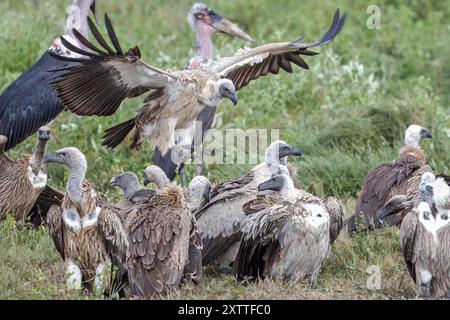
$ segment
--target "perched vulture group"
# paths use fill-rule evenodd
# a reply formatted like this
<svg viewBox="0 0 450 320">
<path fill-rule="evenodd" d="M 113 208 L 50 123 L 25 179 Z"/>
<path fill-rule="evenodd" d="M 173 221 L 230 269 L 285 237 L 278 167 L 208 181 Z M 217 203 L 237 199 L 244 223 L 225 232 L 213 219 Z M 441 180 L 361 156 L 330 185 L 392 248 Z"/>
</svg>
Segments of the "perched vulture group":
<svg viewBox="0 0 450 320">
<path fill-rule="evenodd" d="M 397 159 L 377 166 L 366 175 L 352 216 L 345 220 L 343 205 L 334 197 L 321 198 L 306 191 L 294 182 L 296 171 L 287 158 L 302 156 L 302 151 L 281 140 L 273 142 L 265 151 L 264 161 L 241 177 L 212 185 L 203 174 L 203 164 L 199 163 L 198 172 L 185 189 L 184 159 L 173 156 L 181 148 L 191 154 L 203 141 L 215 121 L 216 109 L 223 99 L 238 105 L 238 92 L 251 82 L 269 74 L 278 74 L 281 69 L 293 73 L 293 64 L 302 69 L 309 69 L 304 57 L 319 54 L 310 49 L 331 43 L 342 30 L 347 17 L 337 10 L 328 31 L 317 41 L 305 43 L 302 36 L 289 42 L 271 43 L 239 50 L 232 57 L 214 58 L 213 35 L 224 33 L 252 43 L 254 38 L 204 4 L 194 4 L 188 14 L 188 22 L 196 36 L 196 55 L 190 59 L 184 70 L 173 71 L 163 70 L 144 61 L 138 46 L 124 51 L 107 14 L 104 20 L 109 40 L 99 31 L 95 0 L 72 0 L 76 10 L 70 10 L 64 34 L 56 39 L 38 61 L 7 88 L 0 98 L 0 222 L 10 216 L 20 225 L 45 226 L 65 264 L 66 288 L 101 295 L 131 296 L 143 299 L 157 299 L 177 291 L 187 282 L 200 283 L 204 266 L 214 264 L 241 282 L 259 281 L 269 278 L 295 282 L 305 281 L 313 288 L 334 243 L 343 228 L 350 234 L 391 226 L 400 227 L 400 243 L 407 269 L 417 285 L 418 296 L 426 298 L 450 297 L 450 177 L 433 172 L 420 145 L 422 138 L 432 138 L 432 132 L 418 125 L 410 125 L 405 132 L 405 145 L 401 148 Z M 112 117 L 125 100 L 146 95 L 142 106 L 133 117 L 106 130 L 102 145 L 114 149 L 130 137 L 132 149 L 139 149 L 146 140 L 153 148 L 153 164 L 143 170 L 143 185 L 136 173 L 128 171 L 111 178 L 109 185 L 120 189 L 123 197 L 112 205 L 98 195 L 95 187 L 86 177 L 88 163 L 84 154 L 74 146 L 47 153 L 51 122 L 64 110 L 80 116 Z M 68 171 L 65 193 L 49 186 L 46 165 L 63 165 Z M 11 159 L 5 153 L 37 132 L 37 143 L 33 154 Z M 178 173 L 181 178 L 181 186 L 174 181 Z M 90 32 L 97 43 L 88 40 Z M 95 21 L 88 16 L 92 10 Z"/>
</svg>

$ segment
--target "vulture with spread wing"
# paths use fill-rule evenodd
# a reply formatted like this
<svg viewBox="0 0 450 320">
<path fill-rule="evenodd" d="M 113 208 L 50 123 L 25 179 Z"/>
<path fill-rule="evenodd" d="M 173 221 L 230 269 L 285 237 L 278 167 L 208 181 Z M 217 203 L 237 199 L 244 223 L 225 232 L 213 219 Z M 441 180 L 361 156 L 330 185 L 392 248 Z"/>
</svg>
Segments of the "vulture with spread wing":
<svg viewBox="0 0 450 320">
<path fill-rule="evenodd" d="M 402 215 L 392 215 L 382 224 L 379 219 L 379 210 L 384 207 L 391 198 L 398 195 L 407 195 L 409 190 L 414 193 L 418 188 L 422 174 L 432 169 L 426 164 L 426 155 L 420 146 L 420 141 L 424 138 L 432 138 L 432 132 L 418 125 L 410 125 L 405 132 L 405 146 L 401 148 L 399 156 L 396 160 L 386 163 L 381 164 L 370 171 L 365 177 L 363 187 L 359 193 L 354 213 L 350 218 L 345 221 L 346 228 L 350 233 L 384 227 L 386 225 L 401 225 Z"/>
<path fill-rule="evenodd" d="M 291 62 L 303 68 L 308 67 L 300 55 L 314 55 L 308 49 L 330 43 L 342 29 L 347 15 L 341 17 L 338 10 L 335 15 L 331 27 L 321 40 L 309 43 L 301 43 L 302 37 L 290 42 L 269 44 L 250 49 L 239 50 L 234 56 L 213 61 L 197 69 L 173 72 L 163 71 L 142 61 L 139 47 L 123 52 L 108 16 L 104 19 L 114 50 L 105 40 L 92 22 L 90 29 L 102 48 L 98 48 L 74 29 L 77 39 L 94 52 L 89 52 L 73 45 L 61 37 L 62 42 L 71 50 L 85 57 L 71 60 L 82 63 L 73 67 L 65 68 L 65 73 L 53 83 L 59 97 L 70 110 L 76 114 L 86 116 L 108 116 L 113 115 L 124 99 L 135 97 L 151 91 L 143 106 L 138 112 L 136 117 L 107 130 L 103 144 L 112 148 L 120 144 L 134 128 L 135 130 L 131 147 L 137 149 L 146 138 L 165 155 L 175 144 L 175 129 L 190 128 L 200 112 L 206 107 L 216 107 L 223 98 L 230 99 L 233 103 L 237 103 L 236 91 L 248 85 L 251 81 L 270 73 L 276 74 L 281 69 L 292 72 Z"/>
</svg>

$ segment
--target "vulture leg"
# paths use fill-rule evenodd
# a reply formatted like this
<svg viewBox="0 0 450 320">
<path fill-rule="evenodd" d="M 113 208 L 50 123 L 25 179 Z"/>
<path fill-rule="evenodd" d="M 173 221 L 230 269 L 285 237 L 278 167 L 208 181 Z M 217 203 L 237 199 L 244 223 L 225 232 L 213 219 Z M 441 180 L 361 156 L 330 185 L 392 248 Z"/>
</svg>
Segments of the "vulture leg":
<svg viewBox="0 0 450 320">
<path fill-rule="evenodd" d="M 79 290 L 81 289 L 82 281 L 82 274 L 80 269 L 72 260 L 68 260 L 67 263 L 66 274 L 67 280 L 66 278 L 67 287 L 72 290 Z"/>
<path fill-rule="evenodd" d="M 94 290 L 95 294 L 99 294 L 103 293 L 104 283 L 104 266 L 101 262 L 97 267 L 94 281 Z"/>
<path fill-rule="evenodd" d="M 432 299 L 431 288 L 431 279 L 428 283 L 424 284 L 421 283 L 420 286 L 420 291 L 419 295 L 420 297 L 428 300 Z"/>
<path fill-rule="evenodd" d="M 199 176 L 203 176 L 203 163 L 199 163 L 197 166 L 197 175 Z"/>
</svg>

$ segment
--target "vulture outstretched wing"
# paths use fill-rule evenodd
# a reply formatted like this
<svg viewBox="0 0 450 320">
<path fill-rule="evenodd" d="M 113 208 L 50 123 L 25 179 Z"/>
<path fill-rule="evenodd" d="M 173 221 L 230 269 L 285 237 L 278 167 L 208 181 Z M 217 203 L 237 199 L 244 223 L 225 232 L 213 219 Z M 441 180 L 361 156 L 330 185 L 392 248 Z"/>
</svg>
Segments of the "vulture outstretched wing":
<svg viewBox="0 0 450 320">
<path fill-rule="evenodd" d="M 369 227 L 373 225 L 378 225 L 378 211 L 389 199 L 393 194 L 391 193 L 394 187 L 397 187 L 408 180 L 414 172 L 421 168 L 421 164 L 414 155 L 407 155 L 397 160 L 387 163 L 382 164 L 371 170 L 364 179 L 363 187 L 359 195 L 354 213 L 345 223 L 349 231 L 354 231 L 363 226 Z"/>
<path fill-rule="evenodd" d="M 246 86 L 253 80 L 255 80 L 270 73 L 274 74 L 278 74 L 281 68 L 290 74 L 292 70 L 291 62 L 301 68 L 308 69 L 308 64 L 299 56 L 304 55 L 314 55 L 318 54 L 307 49 L 320 46 L 330 43 L 339 34 L 343 27 L 346 19 L 346 14 L 340 17 L 339 8 L 335 14 L 333 21 L 327 33 L 318 41 L 307 43 L 299 43 L 304 38 L 302 37 L 290 42 L 266 44 L 252 49 L 243 49 L 239 51 L 233 56 L 216 60 L 211 64 L 210 69 L 233 81 L 236 88 L 238 90 Z"/>
<path fill-rule="evenodd" d="M 86 51 L 75 46 L 61 36 L 61 40 L 66 48 L 85 57 L 78 59 L 60 58 L 81 63 L 78 65 L 53 71 L 66 71 L 63 75 L 57 78 L 52 85 L 56 90 L 60 99 L 70 111 L 78 115 L 87 116 L 108 116 L 114 114 L 124 99 L 138 96 L 152 89 L 163 89 L 168 83 L 178 80 L 174 75 L 149 65 L 142 60 L 140 51 L 138 47 L 131 49 L 127 52 L 123 52 L 110 20 L 106 14 L 105 22 L 113 48 L 105 40 L 92 20 L 88 18 L 90 29 L 93 35 L 102 48 L 99 48 L 90 42 L 74 28 L 73 33 L 80 43 L 93 52 Z"/>
<path fill-rule="evenodd" d="M 416 212 L 409 212 L 405 217 L 401 225 L 400 232 L 400 242 L 401 248 L 405 261 L 408 270 L 412 277 L 414 281 L 416 281 L 416 277 L 414 263 L 413 264 L 414 258 L 414 249 L 416 232 L 418 221 Z"/>
<path fill-rule="evenodd" d="M 47 214 L 47 220 L 46 218 L 47 228 L 49 233 L 54 243 L 57 250 L 60 254 L 63 260 L 65 259 L 64 236 L 63 228 L 64 228 L 62 217 L 63 212 L 60 206 L 55 205 L 50 208 Z"/>
</svg>

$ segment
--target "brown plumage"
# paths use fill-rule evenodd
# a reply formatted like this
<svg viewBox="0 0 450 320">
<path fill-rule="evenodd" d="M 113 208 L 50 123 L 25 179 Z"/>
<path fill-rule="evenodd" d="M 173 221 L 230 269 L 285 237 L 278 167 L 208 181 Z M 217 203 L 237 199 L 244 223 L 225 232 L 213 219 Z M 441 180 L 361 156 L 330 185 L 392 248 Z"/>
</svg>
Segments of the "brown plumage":
<svg viewBox="0 0 450 320">
<path fill-rule="evenodd" d="M 359 193 L 354 213 L 350 218 L 345 221 L 346 229 L 350 232 L 369 230 L 382 227 L 386 225 L 399 225 L 401 222 L 401 216 L 392 216 L 381 225 L 378 215 L 379 210 L 393 197 L 397 195 L 406 195 L 409 190 L 417 190 L 422 174 L 427 171 L 431 171 L 430 167 L 426 165 L 426 156 L 419 144 L 421 139 L 431 137 L 431 132 L 417 125 L 412 125 L 406 130 L 405 137 L 405 146 L 400 150 L 399 157 L 395 160 L 391 162 L 381 164 L 370 171 L 364 179 L 362 190 Z"/>
<path fill-rule="evenodd" d="M 189 257 L 189 248 L 195 241 L 196 226 L 194 217 L 189 210 L 185 198 L 184 191 L 179 187 L 168 183 L 167 177 L 161 179 L 164 174 L 159 167 L 151 166 L 145 170 L 147 180 L 155 182 L 158 186 L 157 192 L 146 199 L 141 198 L 141 202 L 135 204 L 127 215 L 126 227 L 129 243 L 129 249 L 127 255 L 128 274 L 131 292 L 133 295 L 143 298 L 158 298 L 178 289 L 185 272 L 186 266 L 190 264 Z M 201 276 L 201 270 L 191 272 Z M 195 275 L 195 280 L 200 280 Z"/>
<path fill-rule="evenodd" d="M 55 204 L 61 199 L 59 192 L 47 186 L 47 175 L 42 160 L 46 151 L 48 141 L 50 138 L 50 129 L 46 127 L 41 127 L 38 132 L 38 140 L 34 155 L 23 155 L 19 160 L 13 161 L 2 152 L 0 151 L 0 221 L 4 219 L 9 214 L 19 223 L 23 223 L 27 221 L 33 222 L 37 225 L 42 221 L 41 216 L 45 216 L 49 206 Z M 7 140 L 5 136 L 0 136 L 0 150 L 3 150 L 3 147 Z M 45 191 L 41 198 L 39 198 L 43 191 Z"/>
<path fill-rule="evenodd" d="M 73 60 L 82 64 L 65 69 L 66 73 L 54 82 L 54 86 L 61 100 L 73 112 L 79 115 L 90 115 L 109 116 L 115 112 L 124 99 L 134 97 L 153 90 L 136 117 L 107 130 L 103 144 L 113 148 L 123 141 L 131 130 L 136 129 L 131 148 L 137 148 L 146 139 L 159 148 L 163 156 L 174 144 L 175 129 L 187 129 L 192 127 L 197 116 L 205 107 L 216 107 L 223 98 L 229 98 L 235 105 L 237 101 L 236 90 L 246 86 L 249 82 L 269 73 L 277 74 L 281 68 L 288 72 L 292 72 L 291 62 L 302 68 L 307 68 L 306 63 L 298 56 L 303 55 L 315 55 L 307 49 L 329 44 L 342 29 L 347 15 L 340 17 L 338 9 L 330 28 L 321 40 L 309 43 L 300 43 L 302 38 L 289 42 L 269 44 L 252 49 L 241 50 L 231 57 L 219 59 L 205 65 L 201 65 L 197 70 L 188 70 L 173 72 L 165 72 L 147 64 L 141 59 L 140 50 L 136 47 L 124 53 L 116 37 L 110 21 L 106 16 L 106 24 L 114 49 L 105 41 L 91 20 L 91 30 L 102 48 L 99 49 L 74 30 L 74 34 L 81 43 L 93 51 L 94 53 L 79 49 L 62 38 L 63 44 L 69 49 L 87 58 Z"/>
<path fill-rule="evenodd" d="M 60 206 L 52 206 L 47 216 L 47 227 L 57 250 L 66 263 L 67 271 L 67 284 L 70 289 L 79 289 L 83 286 L 98 293 L 109 286 L 108 265 L 121 266 L 125 261 L 128 242 L 117 210 L 99 199 L 92 184 L 84 179 L 86 168 L 86 161 L 83 154 L 76 148 L 66 148 L 45 156 L 44 161 L 48 163 L 56 163 L 66 165 L 71 172 L 67 185 L 67 192 Z"/>
</svg>

